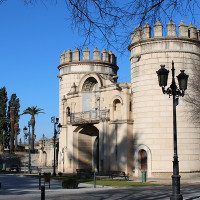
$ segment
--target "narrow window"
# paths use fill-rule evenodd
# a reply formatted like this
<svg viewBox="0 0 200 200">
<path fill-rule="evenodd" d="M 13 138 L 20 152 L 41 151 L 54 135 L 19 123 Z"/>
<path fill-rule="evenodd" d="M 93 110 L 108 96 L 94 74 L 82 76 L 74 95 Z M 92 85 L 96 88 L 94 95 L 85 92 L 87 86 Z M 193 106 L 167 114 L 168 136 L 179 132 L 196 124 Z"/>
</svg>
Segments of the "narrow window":
<svg viewBox="0 0 200 200">
<path fill-rule="evenodd" d="M 71 112 L 70 114 L 70 109 L 71 108 L 67 107 L 67 116 L 70 116 Z"/>
<path fill-rule="evenodd" d="M 115 120 L 119 120 L 121 117 L 121 103 L 119 99 L 115 99 L 113 102 L 113 119 Z"/>
</svg>

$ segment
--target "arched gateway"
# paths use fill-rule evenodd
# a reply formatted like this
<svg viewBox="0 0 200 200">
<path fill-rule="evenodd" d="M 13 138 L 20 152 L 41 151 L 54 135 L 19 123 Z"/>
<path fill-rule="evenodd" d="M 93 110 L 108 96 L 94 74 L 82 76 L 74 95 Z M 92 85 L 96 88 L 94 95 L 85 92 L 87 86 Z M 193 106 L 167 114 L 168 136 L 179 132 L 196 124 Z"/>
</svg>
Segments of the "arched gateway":
<svg viewBox="0 0 200 200">
<path fill-rule="evenodd" d="M 78 169 L 84 169 L 99 170 L 99 130 L 95 127 L 92 125 L 86 125 L 82 127 L 82 128 L 78 133 L 78 152 L 77 150 L 78 156 Z"/>
</svg>

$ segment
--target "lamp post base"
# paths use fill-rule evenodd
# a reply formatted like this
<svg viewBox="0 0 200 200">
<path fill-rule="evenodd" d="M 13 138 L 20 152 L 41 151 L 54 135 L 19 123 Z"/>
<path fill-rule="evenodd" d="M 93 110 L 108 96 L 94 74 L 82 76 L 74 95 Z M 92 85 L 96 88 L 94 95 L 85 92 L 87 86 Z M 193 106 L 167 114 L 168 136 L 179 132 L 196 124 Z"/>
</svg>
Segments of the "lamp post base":
<svg viewBox="0 0 200 200">
<path fill-rule="evenodd" d="M 170 200 L 183 200 L 183 198 L 181 194 L 180 193 L 180 177 L 182 176 L 178 175 L 172 175 L 172 189 L 173 193 L 171 197 L 170 196 Z M 174 163 L 178 163 L 178 161 L 174 161 Z"/>
<path fill-rule="evenodd" d="M 181 194 L 173 194 L 170 198 L 170 200 L 183 200 L 183 198 Z"/>
<path fill-rule="evenodd" d="M 56 173 L 53 173 L 53 176 L 56 176 Z"/>
</svg>

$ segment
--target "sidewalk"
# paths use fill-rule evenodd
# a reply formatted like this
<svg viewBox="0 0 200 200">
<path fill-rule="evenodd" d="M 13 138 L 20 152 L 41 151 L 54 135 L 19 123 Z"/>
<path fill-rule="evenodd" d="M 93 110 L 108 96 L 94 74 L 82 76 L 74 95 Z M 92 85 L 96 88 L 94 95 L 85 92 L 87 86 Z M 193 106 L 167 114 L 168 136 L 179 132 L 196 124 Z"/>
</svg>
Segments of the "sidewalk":
<svg viewBox="0 0 200 200">
<path fill-rule="evenodd" d="M 127 187 L 123 187 L 97 186 L 95 189 L 93 185 L 81 183 L 78 189 L 63 189 L 60 181 L 54 180 L 51 181 L 51 188 L 49 189 L 47 183 L 45 190 L 46 199 L 51 200 L 80 200 L 84 199 L 101 200 L 117 200 L 121 199 L 128 200 L 136 200 L 140 199 L 145 200 L 160 200 L 169 200 L 172 191 L 171 184 L 171 179 L 148 178 L 146 182 L 158 184 L 157 186 L 147 186 Z M 35 178 L 22 175 L 10 174 L 0 174 L 0 182 L 2 182 L 2 188 L 0 191 L 0 200 L 17 200 L 15 199 L 24 200 L 33 200 L 40 199 L 41 195 L 41 191 L 39 189 L 39 180 Z M 196 177 L 189 179 L 181 179 L 181 194 L 183 195 L 183 199 L 188 200 L 195 200 L 200 199 L 200 191 L 199 187 L 200 183 L 200 177 Z M 131 177 L 131 180 L 141 182 L 141 179 L 138 179 Z M 187 183 L 185 185 L 182 183 Z"/>
<path fill-rule="evenodd" d="M 4 191 L 8 190 L 12 191 L 16 190 L 17 191 L 21 190 L 26 191 L 35 191 L 40 190 L 39 187 L 39 179 L 37 178 L 32 177 L 28 176 L 24 176 L 23 174 L 0 174 L 0 182 L 2 183 L 1 192 Z M 62 181 L 51 179 L 50 184 L 50 189 L 49 188 L 49 183 L 46 183 L 45 186 L 46 190 L 48 190 L 66 190 L 62 188 Z M 90 184 L 79 183 L 79 189 L 87 189 L 94 188 L 94 185 Z M 45 185 L 44 184 L 44 179 L 42 178 L 41 182 L 41 186 Z M 96 186 L 96 188 L 105 188 L 107 187 L 100 186 Z"/>
<path fill-rule="evenodd" d="M 148 178 L 148 176 L 146 181 L 149 183 L 157 184 L 166 185 L 172 185 L 172 178 Z M 181 184 L 197 184 L 199 183 L 200 185 L 200 175 L 199 177 L 185 178 L 181 178 L 180 180 Z M 141 176 L 140 178 L 136 177 L 130 177 L 130 180 L 133 180 L 135 182 L 141 182 L 142 180 Z"/>
</svg>

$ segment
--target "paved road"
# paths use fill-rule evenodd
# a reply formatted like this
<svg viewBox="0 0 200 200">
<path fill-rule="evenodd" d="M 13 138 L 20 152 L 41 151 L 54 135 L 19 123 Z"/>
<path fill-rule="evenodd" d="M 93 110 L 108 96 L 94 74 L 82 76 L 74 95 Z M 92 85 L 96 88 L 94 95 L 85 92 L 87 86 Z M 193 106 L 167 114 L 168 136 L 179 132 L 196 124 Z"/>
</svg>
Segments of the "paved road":
<svg viewBox="0 0 200 200">
<path fill-rule="evenodd" d="M 77 200 L 82 199 L 101 200 L 105 199 L 106 200 L 122 200 L 120 199 L 127 200 L 146 200 L 159 199 L 163 200 L 168 199 L 171 193 L 171 186 L 158 186 L 128 187 L 124 188 L 104 187 L 93 188 L 92 185 L 82 184 L 78 185 L 81 187 L 78 189 L 61 189 L 61 182 L 57 181 L 51 181 L 51 189 L 46 188 L 46 200 Z M 0 182 L 2 182 L 2 188 L 0 191 L 0 200 L 39 200 L 41 196 L 41 192 L 38 188 L 38 179 L 16 175 L 4 175 L 0 174 Z M 187 184 L 181 185 L 181 192 L 183 195 L 184 199 L 191 200 L 200 199 L 200 184 L 196 183 L 197 184 Z"/>
</svg>

